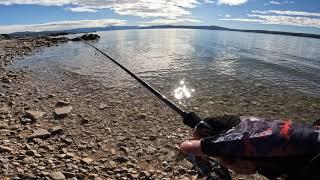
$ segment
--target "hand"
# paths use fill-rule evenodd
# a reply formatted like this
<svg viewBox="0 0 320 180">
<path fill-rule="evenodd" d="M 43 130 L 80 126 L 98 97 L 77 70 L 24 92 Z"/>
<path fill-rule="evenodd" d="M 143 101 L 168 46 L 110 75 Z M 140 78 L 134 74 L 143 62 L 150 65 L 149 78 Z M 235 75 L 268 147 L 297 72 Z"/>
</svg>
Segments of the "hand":
<svg viewBox="0 0 320 180">
<path fill-rule="evenodd" d="M 220 162 L 220 163 L 229 169 L 230 169 L 240 174 L 253 174 L 255 173 L 257 169 L 254 163 L 253 162 L 240 160 L 234 159 L 229 159 L 221 157 L 212 157 L 216 159 Z M 201 145 L 201 141 L 199 136 L 195 131 L 194 133 L 193 138 L 194 139 L 183 142 L 180 146 L 180 150 L 185 153 L 187 154 L 191 154 L 197 156 L 202 156 L 206 155 L 202 152 Z"/>
</svg>

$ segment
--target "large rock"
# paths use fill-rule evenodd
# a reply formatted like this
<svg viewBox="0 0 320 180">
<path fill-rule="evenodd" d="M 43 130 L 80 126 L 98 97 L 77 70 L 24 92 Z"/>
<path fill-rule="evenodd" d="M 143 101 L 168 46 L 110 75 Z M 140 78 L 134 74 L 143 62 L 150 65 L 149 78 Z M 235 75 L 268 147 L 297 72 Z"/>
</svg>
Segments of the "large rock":
<svg viewBox="0 0 320 180">
<path fill-rule="evenodd" d="M 57 102 L 55 106 L 57 107 L 61 107 L 70 105 L 70 102 L 68 101 L 63 101 L 61 100 Z"/>
<path fill-rule="evenodd" d="M 85 40 L 86 41 L 92 40 L 96 40 L 100 39 L 100 36 L 96 34 L 85 34 L 80 37 L 77 37 L 71 40 L 74 41 L 81 41 L 81 39 Z"/>
<path fill-rule="evenodd" d="M 58 134 L 63 132 L 63 128 L 60 126 L 54 126 L 56 127 L 52 127 L 47 130 L 53 135 Z"/>
<path fill-rule="evenodd" d="M 58 118 L 63 118 L 68 116 L 73 108 L 72 106 L 66 106 L 62 107 L 56 108 L 54 112 L 55 112 L 55 117 Z"/>
<path fill-rule="evenodd" d="M 93 159 L 89 158 L 83 158 L 80 160 L 84 163 L 88 165 L 92 163 L 93 161 Z"/>
<path fill-rule="evenodd" d="M 35 121 L 42 117 L 45 113 L 46 112 L 39 111 L 35 111 L 29 110 L 27 111 L 26 112 L 26 117 L 32 119 L 34 121 Z"/>
<path fill-rule="evenodd" d="M 32 135 L 31 134 L 29 138 L 33 139 L 34 138 L 38 138 L 42 139 L 47 138 L 51 136 L 51 133 L 44 129 L 37 129 L 37 131 L 36 129 Z"/>
<path fill-rule="evenodd" d="M 35 163 L 35 159 L 31 157 L 26 157 L 22 160 L 23 164 L 30 164 Z"/>
<path fill-rule="evenodd" d="M 147 171 L 142 171 L 139 173 L 139 177 L 143 177 L 146 178 L 151 176 L 149 172 Z"/>
<path fill-rule="evenodd" d="M 60 172 L 53 172 L 49 174 L 50 178 L 52 178 L 54 180 L 62 180 L 66 179 L 64 175 L 59 171 Z"/>
</svg>

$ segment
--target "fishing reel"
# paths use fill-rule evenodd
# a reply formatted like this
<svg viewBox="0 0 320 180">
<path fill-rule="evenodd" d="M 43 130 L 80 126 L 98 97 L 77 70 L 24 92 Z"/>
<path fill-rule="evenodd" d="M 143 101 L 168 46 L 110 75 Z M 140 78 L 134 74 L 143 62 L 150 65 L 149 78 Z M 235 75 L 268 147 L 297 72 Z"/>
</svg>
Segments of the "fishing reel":
<svg viewBox="0 0 320 180">
<path fill-rule="evenodd" d="M 198 177 L 201 178 L 206 178 L 206 180 L 232 180 L 228 169 L 220 164 L 218 161 L 209 157 L 205 157 L 188 155 L 186 158 L 189 161 L 194 165 L 198 173 Z"/>
</svg>

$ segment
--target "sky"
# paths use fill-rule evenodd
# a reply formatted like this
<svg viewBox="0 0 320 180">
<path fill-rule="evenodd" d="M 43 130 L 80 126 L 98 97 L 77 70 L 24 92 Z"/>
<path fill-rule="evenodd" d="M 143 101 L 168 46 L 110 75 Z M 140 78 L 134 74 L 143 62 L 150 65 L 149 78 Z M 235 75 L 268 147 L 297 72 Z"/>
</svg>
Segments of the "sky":
<svg viewBox="0 0 320 180">
<path fill-rule="evenodd" d="M 131 26 L 168 25 L 215 25 L 229 28 L 246 29 L 257 29 L 279 31 L 309 33 L 320 34 L 320 0 L 0 0 L 0 33 L 8 33 L 26 31 L 41 31 L 62 30 L 78 28 L 116 26 Z"/>
</svg>

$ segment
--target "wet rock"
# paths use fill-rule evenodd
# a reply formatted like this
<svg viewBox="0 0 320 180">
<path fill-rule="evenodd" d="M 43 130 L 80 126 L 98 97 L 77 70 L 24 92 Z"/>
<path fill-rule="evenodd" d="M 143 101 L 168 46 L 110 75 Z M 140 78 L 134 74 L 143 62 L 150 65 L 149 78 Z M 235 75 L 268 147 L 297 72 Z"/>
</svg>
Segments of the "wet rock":
<svg viewBox="0 0 320 180">
<path fill-rule="evenodd" d="M 55 109 L 54 114 L 55 112 L 55 118 L 60 118 L 58 119 L 63 118 L 64 118 L 68 116 L 73 108 L 72 106 L 63 106 L 65 107 L 60 107 Z"/>
<path fill-rule="evenodd" d="M 63 132 L 63 128 L 60 126 L 54 126 L 56 127 L 52 127 L 47 130 L 53 135 L 58 134 L 59 134 Z"/>
<path fill-rule="evenodd" d="M 36 111 L 29 110 L 27 111 L 26 112 L 26 118 L 29 118 L 33 120 L 34 121 L 35 121 L 42 117 L 45 113 L 46 112 Z"/>
<path fill-rule="evenodd" d="M 53 172 L 49 174 L 50 178 L 52 178 L 54 180 L 62 180 L 66 179 L 64 175 L 59 171 L 57 172 Z"/>
<path fill-rule="evenodd" d="M 36 129 L 32 135 L 31 134 L 29 138 L 33 139 L 34 138 L 38 138 L 43 139 L 47 138 L 51 136 L 51 133 L 44 129 L 37 129 L 37 131 Z"/>
</svg>

